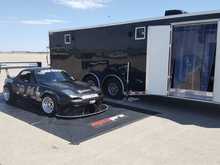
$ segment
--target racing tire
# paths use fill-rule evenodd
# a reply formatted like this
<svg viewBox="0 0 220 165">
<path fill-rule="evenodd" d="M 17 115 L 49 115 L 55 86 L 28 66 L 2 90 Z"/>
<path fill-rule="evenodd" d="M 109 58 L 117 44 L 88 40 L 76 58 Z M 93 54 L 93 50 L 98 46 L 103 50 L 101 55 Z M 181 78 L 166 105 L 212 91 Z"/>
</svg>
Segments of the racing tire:
<svg viewBox="0 0 220 165">
<path fill-rule="evenodd" d="M 87 83 L 91 86 L 95 86 L 98 87 L 99 85 L 98 81 L 94 76 L 88 75 L 87 77 L 86 75 L 83 79 L 83 81 Z"/>
<path fill-rule="evenodd" d="M 16 101 L 16 98 L 12 91 L 10 87 L 6 86 L 5 86 L 3 90 L 3 98 L 6 103 L 10 105 L 14 105 Z"/>
<path fill-rule="evenodd" d="M 113 99 L 122 99 L 124 95 L 123 94 L 123 88 L 121 83 L 117 78 L 111 77 L 113 78 L 108 78 L 104 83 L 103 87 L 103 91 L 106 96 Z"/>
<path fill-rule="evenodd" d="M 58 105 L 56 100 L 53 96 L 49 95 L 44 95 L 42 99 L 41 105 L 41 109 L 44 114 L 50 117 L 54 116 L 58 110 Z"/>
</svg>

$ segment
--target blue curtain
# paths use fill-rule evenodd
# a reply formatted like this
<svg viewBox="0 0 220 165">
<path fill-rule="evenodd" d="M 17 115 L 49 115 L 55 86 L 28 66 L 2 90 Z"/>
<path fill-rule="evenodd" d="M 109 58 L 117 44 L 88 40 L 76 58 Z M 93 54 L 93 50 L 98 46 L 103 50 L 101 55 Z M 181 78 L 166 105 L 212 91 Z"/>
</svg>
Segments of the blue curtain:
<svg viewBox="0 0 220 165">
<path fill-rule="evenodd" d="M 213 72 L 214 66 L 216 49 L 217 31 L 217 24 L 203 24 L 205 25 L 200 25 L 180 26 L 174 27 L 173 35 L 172 56 L 172 61 L 173 81 L 172 88 L 183 89 L 195 90 L 204 91 L 213 91 L 213 82 L 214 70 Z"/>
</svg>

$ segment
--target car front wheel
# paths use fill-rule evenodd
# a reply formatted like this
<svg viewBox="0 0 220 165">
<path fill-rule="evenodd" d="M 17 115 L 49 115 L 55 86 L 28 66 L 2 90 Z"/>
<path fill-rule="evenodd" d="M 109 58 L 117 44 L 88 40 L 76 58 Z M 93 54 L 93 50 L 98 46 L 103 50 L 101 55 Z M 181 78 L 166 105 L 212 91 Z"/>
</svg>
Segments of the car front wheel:
<svg viewBox="0 0 220 165">
<path fill-rule="evenodd" d="M 57 109 L 57 105 L 56 101 L 52 96 L 48 95 L 47 95 L 43 97 L 41 105 L 41 108 L 44 113 L 45 114 L 49 116 L 52 116 L 56 113 Z"/>
</svg>

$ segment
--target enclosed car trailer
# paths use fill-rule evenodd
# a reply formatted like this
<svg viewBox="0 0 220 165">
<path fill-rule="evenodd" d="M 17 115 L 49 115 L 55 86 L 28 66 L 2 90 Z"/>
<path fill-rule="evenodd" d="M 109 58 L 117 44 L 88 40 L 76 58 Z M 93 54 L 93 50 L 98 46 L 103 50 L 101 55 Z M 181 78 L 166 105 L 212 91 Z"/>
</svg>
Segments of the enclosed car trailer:
<svg viewBox="0 0 220 165">
<path fill-rule="evenodd" d="M 74 29 L 66 29 L 49 33 L 51 62 L 52 67 L 64 69 L 81 79 L 102 88 L 105 93 L 111 97 L 120 98 L 124 95 L 135 95 L 139 94 L 146 95 L 153 95 L 191 99 L 211 102 L 220 103 L 220 11 L 216 11 L 196 13 L 189 14 L 181 11 L 167 11 L 164 17 L 153 19 L 147 19 L 115 24 Z"/>
</svg>

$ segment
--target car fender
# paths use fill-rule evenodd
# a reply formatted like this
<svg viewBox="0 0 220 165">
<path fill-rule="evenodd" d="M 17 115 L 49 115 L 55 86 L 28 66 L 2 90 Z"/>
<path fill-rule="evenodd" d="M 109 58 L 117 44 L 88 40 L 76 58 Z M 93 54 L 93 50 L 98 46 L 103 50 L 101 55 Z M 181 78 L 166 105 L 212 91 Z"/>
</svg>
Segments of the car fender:
<svg viewBox="0 0 220 165">
<path fill-rule="evenodd" d="M 49 95 L 53 96 L 56 100 L 56 102 L 57 100 L 59 104 L 61 100 L 61 97 L 55 92 L 51 90 L 46 90 L 41 93 L 41 98 L 42 100 L 45 95 Z"/>
</svg>

